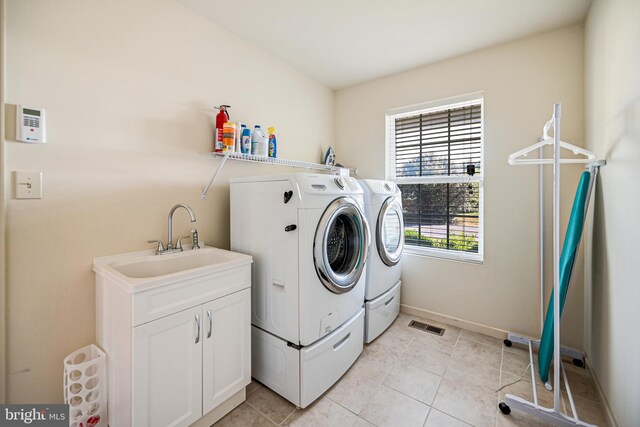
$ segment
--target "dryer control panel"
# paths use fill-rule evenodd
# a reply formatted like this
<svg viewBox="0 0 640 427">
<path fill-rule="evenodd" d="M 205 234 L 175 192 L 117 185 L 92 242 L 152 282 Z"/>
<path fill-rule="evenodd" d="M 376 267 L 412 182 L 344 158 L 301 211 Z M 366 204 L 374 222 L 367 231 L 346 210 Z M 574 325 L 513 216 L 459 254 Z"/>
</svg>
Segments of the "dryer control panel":
<svg viewBox="0 0 640 427">
<path fill-rule="evenodd" d="M 386 194 L 390 195 L 399 192 L 398 186 L 392 181 L 387 181 L 366 179 L 361 180 L 361 185 L 368 188 L 368 190 L 376 194 Z"/>
</svg>

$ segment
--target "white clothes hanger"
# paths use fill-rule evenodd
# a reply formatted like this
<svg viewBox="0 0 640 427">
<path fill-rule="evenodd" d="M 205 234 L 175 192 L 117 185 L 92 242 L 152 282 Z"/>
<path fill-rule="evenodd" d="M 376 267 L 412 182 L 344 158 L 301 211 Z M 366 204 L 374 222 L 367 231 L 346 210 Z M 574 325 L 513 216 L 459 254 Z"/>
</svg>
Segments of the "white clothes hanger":
<svg viewBox="0 0 640 427">
<path fill-rule="evenodd" d="M 591 189 L 599 166 L 605 165 L 604 160 L 596 160 L 595 155 L 589 151 L 560 140 L 561 104 L 554 104 L 554 111 L 551 119 L 544 126 L 542 136 L 538 143 L 510 155 L 508 161 L 510 165 L 539 164 L 540 176 L 540 271 L 544 273 L 545 247 L 545 195 L 544 164 L 553 164 L 553 294 L 560 296 L 560 261 L 561 257 L 560 244 L 560 217 L 561 163 L 580 163 L 587 164 L 591 173 L 589 188 Z M 553 387 L 550 383 L 544 384 L 549 390 L 553 389 L 553 408 L 548 408 L 540 404 L 535 385 L 536 381 L 533 368 L 531 374 L 533 401 L 509 394 L 504 397 L 505 401 L 499 404 L 499 408 L 504 415 L 510 413 L 512 408 L 518 409 L 557 426 L 568 427 L 596 427 L 579 419 L 576 411 L 571 389 L 561 357 L 562 352 L 561 341 L 560 315 L 555 315 L 553 323 L 553 358 L 554 362 Z M 573 416 L 566 415 L 560 410 L 561 394 L 561 372 L 563 377 L 567 397 L 569 401 Z M 509 334 L 508 339 L 517 338 L 519 343 L 528 344 L 530 364 L 534 364 L 534 347 L 539 341 Z M 561 148 L 570 150 L 575 154 L 584 157 L 562 159 Z M 555 313 L 561 313 L 560 297 L 554 299 L 553 306 L 547 309 Z M 553 145 L 553 158 L 543 158 L 545 145 Z M 522 159 L 535 150 L 539 150 L 539 159 Z M 541 274 L 541 301 L 545 300 L 544 274 Z M 553 128 L 553 139 L 548 135 L 551 128 Z M 541 310 L 541 322 L 544 318 L 544 312 Z"/>
<path fill-rule="evenodd" d="M 544 158 L 526 159 L 520 157 L 527 157 L 528 154 L 545 146 L 554 144 L 554 138 L 549 135 L 549 129 L 553 127 L 553 123 L 554 119 L 550 119 L 545 125 L 543 129 L 543 138 L 537 143 L 516 152 L 508 156 L 508 163 L 511 165 L 536 164 L 554 164 L 554 158 Z M 582 155 L 586 158 L 572 158 L 560 159 L 560 164 L 586 164 L 594 162 L 596 158 L 595 154 L 587 150 L 564 141 L 560 140 L 560 147 L 572 151 L 574 155 Z"/>
</svg>

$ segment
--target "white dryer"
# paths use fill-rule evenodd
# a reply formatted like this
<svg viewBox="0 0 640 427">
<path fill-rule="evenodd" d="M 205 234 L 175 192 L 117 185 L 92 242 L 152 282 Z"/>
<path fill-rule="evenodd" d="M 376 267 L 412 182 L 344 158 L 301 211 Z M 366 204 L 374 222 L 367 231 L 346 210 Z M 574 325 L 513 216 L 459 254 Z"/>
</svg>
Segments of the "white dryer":
<svg viewBox="0 0 640 427">
<path fill-rule="evenodd" d="M 253 255 L 252 269 L 252 376 L 299 407 L 306 407 L 338 380 L 357 358 L 363 348 L 365 275 L 370 235 L 369 226 L 364 215 L 363 191 L 355 178 L 315 174 L 291 174 L 230 179 L 231 250 Z"/>
<path fill-rule="evenodd" d="M 401 275 L 401 261 L 404 244 L 404 228 L 401 192 L 395 183 L 389 181 L 371 180 L 359 180 L 364 191 L 365 211 L 374 235 L 367 268 L 365 299 L 365 342 L 369 343 L 382 333 L 394 320 L 398 316 L 400 305 Z"/>
</svg>

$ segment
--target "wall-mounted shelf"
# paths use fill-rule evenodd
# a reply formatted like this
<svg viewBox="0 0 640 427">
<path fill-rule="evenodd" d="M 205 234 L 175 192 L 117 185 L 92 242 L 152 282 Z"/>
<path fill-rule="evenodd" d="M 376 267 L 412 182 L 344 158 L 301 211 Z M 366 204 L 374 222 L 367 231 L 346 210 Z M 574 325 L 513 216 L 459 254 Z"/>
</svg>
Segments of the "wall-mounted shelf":
<svg viewBox="0 0 640 427">
<path fill-rule="evenodd" d="M 214 157 L 223 158 L 209 182 L 202 192 L 201 198 L 205 200 L 207 192 L 225 163 L 229 159 L 233 160 L 257 163 L 278 165 L 283 166 L 321 171 L 328 172 L 344 176 L 348 176 L 352 173 L 357 176 L 357 169 L 351 168 L 333 166 L 316 163 L 285 159 L 281 158 L 276 158 L 231 152 L 224 153 L 216 152 L 207 153 L 207 155 Z"/>
</svg>

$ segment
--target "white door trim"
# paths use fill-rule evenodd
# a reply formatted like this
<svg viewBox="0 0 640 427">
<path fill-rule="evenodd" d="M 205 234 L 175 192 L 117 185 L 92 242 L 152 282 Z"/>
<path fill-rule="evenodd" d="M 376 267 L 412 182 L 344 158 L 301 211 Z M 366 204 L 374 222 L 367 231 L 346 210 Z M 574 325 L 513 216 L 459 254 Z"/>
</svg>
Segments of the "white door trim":
<svg viewBox="0 0 640 427">
<path fill-rule="evenodd" d="M 7 352 L 6 341 L 6 270 L 5 266 L 6 254 L 5 242 L 6 210 L 5 171 L 5 103 L 5 89 L 4 85 L 5 73 L 5 42 L 6 38 L 5 29 L 5 21 L 6 9 L 4 0 L 0 0 L 0 112 L 0 254 L 4 254 L 0 257 L 0 385 L 0 403 L 6 403 L 6 386 L 7 382 L 6 369 L 6 356 Z"/>
</svg>

